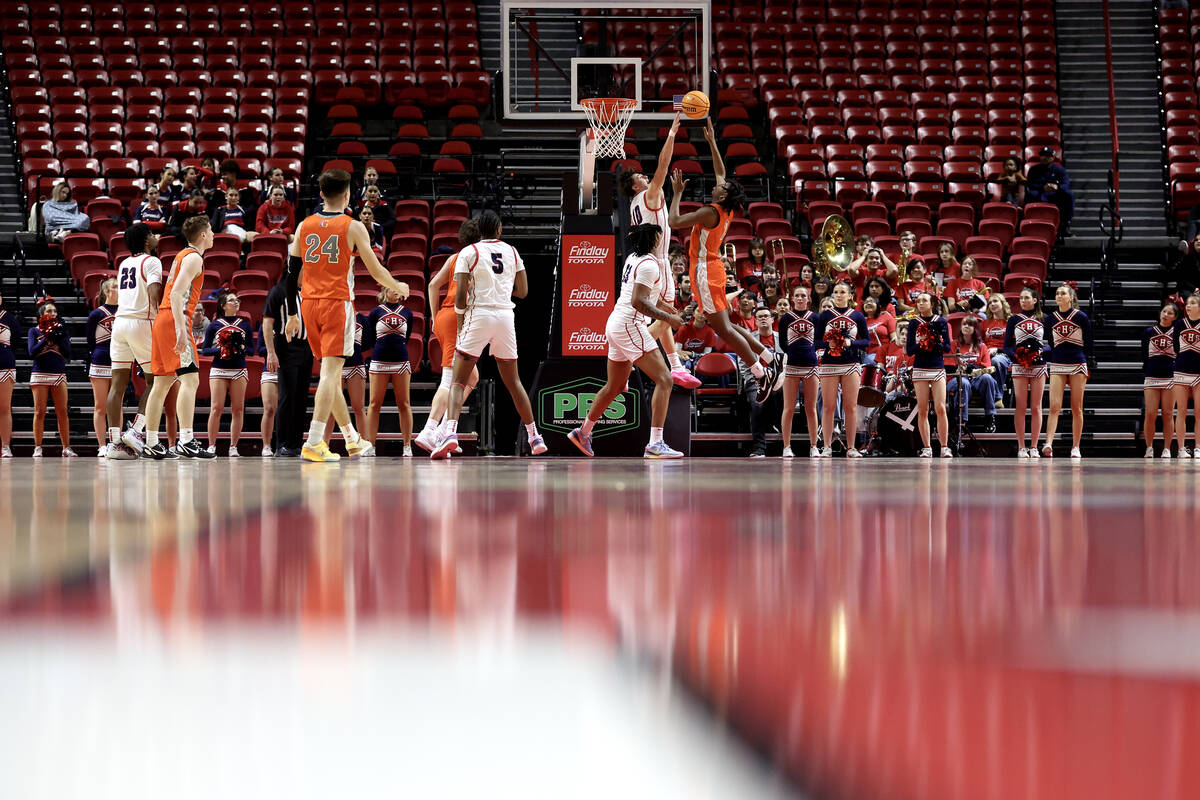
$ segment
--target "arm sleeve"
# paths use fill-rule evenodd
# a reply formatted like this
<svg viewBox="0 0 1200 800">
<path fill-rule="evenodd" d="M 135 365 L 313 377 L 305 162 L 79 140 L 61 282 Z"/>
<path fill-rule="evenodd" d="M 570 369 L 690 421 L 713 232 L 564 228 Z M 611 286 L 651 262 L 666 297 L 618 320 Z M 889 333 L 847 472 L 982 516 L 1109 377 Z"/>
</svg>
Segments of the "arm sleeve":
<svg viewBox="0 0 1200 800">
<path fill-rule="evenodd" d="M 206 329 L 204 339 L 200 351 L 201 355 L 212 356 L 216 356 L 219 351 L 214 342 L 217 330 L 220 324 L 217 319 L 210 323 Z"/>
<path fill-rule="evenodd" d="M 139 203 L 132 217 L 132 221 L 135 223 L 142 221 L 142 212 L 145 207 L 145 203 Z"/>
<path fill-rule="evenodd" d="M 819 349 L 823 346 L 826 322 L 824 311 L 815 315 L 814 320 L 814 347 Z"/>
<path fill-rule="evenodd" d="M 992 366 L 992 360 L 986 342 L 981 342 L 979 349 L 979 354 L 978 365 L 983 368 L 988 368 Z"/>
<path fill-rule="evenodd" d="M 370 359 L 370 355 L 376 341 L 376 323 L 380 315 L 377 308 L 368 314 L 363 325 L 362 350 L 365 359 Z"/>
<path fill-rule="evenodd" d="M 866 324 L 865 318 L 860 312 L 856 312 L 856 337 L 853 341 L 853 346 L 859 348 L 866 348 L 870 342 Z"/>
<path fill-rule="evenodd" d="M 59 330 L 58 337 L 58 342 L 62 348 L 64 361 L 70 362 L 72 358 L 71 343 L 71 337 L 69 331 L 64 324 Z"/>
<path fill-rule="evenodd" d="M 11 333 L 10 340 L 14 352 L 16 351 L 17 343 L 22 340 L 25 334 L 21 330 L 19 318 L 17 314 L 10 312 L 7 315 L 9 321 Z"/>
<path fill-rule="evenodd" d="M 1016 317 L 1010 317 L 1006 322 L 1004 339 L 1002 346 L 1002 350 L 1010 359 L 1015 360 L 1015 331 Z"/>
<path fill-rule="evenodd" d="M 99 308 L 89 314 L 86 322 L 85 333 L 87 348 L 89 355 L 96 347 L 95 334 L 99 318 Z"/>
<path fill-rule="evenodd" d="M 239 324 L 243 334 L 244 344 L 243 356 L 250 356 L 256 353 L 255 346 L 255 331 L 251 324 L 248 320 L 242 319 Z"/>
<path fill-rule="evenodd" d="M 1068 191 L 1070 190 L 1070 181 L 1068 171 L 1062 166 L 1057 164 L 1056 175 L 1058 184 L 1059 182 L 1060 189 Z"/>
<path fill-rule="evenodd" d="M 1147 327 L 1143 332 L 1141 339 L 1141 345 L 1140 349 L 1143 368 L 1144 371 L 1148 365 L 1149 351 L 1149 343 L 1151 335 L 1151 328 Z"/>
<path fill-rule="evenodd" d="M 27 349 L 30 356 L 35 357 L 45 344 L 45 340 L 40 329 L 36 325 L 29 330 L 27 342 Z"/>
<path fill-rule="evenodd" d="M 943 353 L 951 353 L 953 350 L 948 321 L 943 317 L 940 321 L 939 333 Z"/>
<path fill-rule="evenodd" d="M 270 229 L 266 219 L 267 203 L 263 203 L 258 209 L 255 219 L 255 229 L 257 233 L 269 233 Z"/>
<path fill-rule="evenodd" d="M 916 318 L 909 325 L 907 329 L 905 348 L 905 354 L 911 356 L 915 354 L 916 350 L 916 330 L 920 323 Z"/>
<path fill-rule="evenodd" d="M 287 216 L 285 221 L 280 228 L 283 233 L 289 235 L 293 234 L 295 230 L 295 213 L 294 208 L 289 201 L 287 204 Z"/>
<path fill-rule="evenodd" d="M 1094 344 L 1093 333 L 1090 319 L 1085 316 L 1082 324 L 1082 328 L 1084 341 L 1084 348 L 1085 354 L 1088 358 L 1092 358 L 1094 353 Z"/>
</svg>

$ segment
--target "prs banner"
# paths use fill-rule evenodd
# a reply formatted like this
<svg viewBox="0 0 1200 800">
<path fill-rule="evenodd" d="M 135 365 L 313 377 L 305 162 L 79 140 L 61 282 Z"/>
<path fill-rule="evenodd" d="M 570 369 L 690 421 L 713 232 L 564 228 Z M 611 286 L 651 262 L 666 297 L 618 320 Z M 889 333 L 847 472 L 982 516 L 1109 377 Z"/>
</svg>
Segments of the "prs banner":
<svg viewBox="0 0 1200 800">
<path fill-rule="evenodd" d="M 615 240 L 612 234 L 563 234 L 562 239 L 562 300 L 561 351 L 563 356 L 606 356 L 607 350 L 604 330 L 607 319 L 615 304 L 614 248 Z"/>
</svg>

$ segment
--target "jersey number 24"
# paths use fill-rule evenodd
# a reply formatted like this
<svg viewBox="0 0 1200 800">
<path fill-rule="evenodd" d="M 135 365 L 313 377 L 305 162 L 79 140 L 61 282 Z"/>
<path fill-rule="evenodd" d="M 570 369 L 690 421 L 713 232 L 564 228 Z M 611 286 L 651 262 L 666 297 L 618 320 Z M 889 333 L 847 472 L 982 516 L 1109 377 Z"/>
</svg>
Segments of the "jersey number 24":
<svg viewBox="0 0 1200 800">
<path fill-rule="evenodd" d="M 310 234 L 305 237 L 305 244 L 306 248 L 305 257 L 305 262 L 316 263 L 322 254 L 331 262 L 336 264 L 339 260 L 338 236 L 331 236 L 323 242 L 317 234 Z"/>
</svg>

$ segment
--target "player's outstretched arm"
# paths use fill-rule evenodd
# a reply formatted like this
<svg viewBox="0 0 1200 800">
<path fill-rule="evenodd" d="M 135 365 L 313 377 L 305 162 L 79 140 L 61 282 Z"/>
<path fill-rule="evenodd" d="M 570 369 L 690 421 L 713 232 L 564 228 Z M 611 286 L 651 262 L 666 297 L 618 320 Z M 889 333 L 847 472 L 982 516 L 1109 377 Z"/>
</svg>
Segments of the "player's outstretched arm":
<svg viewBox="0 0 1200 800">
<path fill-rule="evenodd" d="M 650 287 L 640 283 L 634 283 L 631 303 L 635 310 L 653 319 L 667 323 L 674 331 L 683 325 L 683 319 L 675 313 L 666 311 L 650 301 Z"/>
<path fill-rule="evenodd" d="M 658 158 L 656 169 L 647 191 L 647 205 L 654 207 L 661 207 L 663 198 L 663 187 L 667 179 L 676 136 L 680 123 L 680 116 L 677 112 L 669 130 Z"/>
<path fill-rule="evenodd" d="M 427 286 L 427 298 L 431 312 L 439 306 L 439 294 L 442 286 L 446 284 L 452 274 L 453 269 L 457 259 L 457 253 L 446 260 L 438 272 L 432 277 Z"/>
<path fill-rule="evenodd" d="M 713 161 L 714 169 L 714 176 L 717 184 L 724 184 L 726 175 L 725 166 L 719 151 L 713 126 L 711 116 L 706 122 L 704 134 L 709 145 Z"/>
<path fill-rule="evenodd" d="M 368 271 L 381 287 L 391 289 L 400 295 L 401 299 L 409 297 L 409 288 L 407 284 L 396 280 L 379 261 L 371 247 L 369 236 L 364 225 L 359 220 L 353 220 L 348 227 L 347 236 L 354 252 L 361 258 L 367 267 Z"/>
<path fill-rule="evenodd" d="M 710 229 L 719 223 L 719 216 L 713 207 L 706 205 L 694 211 L 684 214 L 680 214 L 680 203 L 682 195 L 688 181 L 683 179 L 681 171 L 676 169 L 671 175 L 673 195 L 668 215 L 668 225 L 672 228 L 690 227 L 699 224 Z"/>
</svg>

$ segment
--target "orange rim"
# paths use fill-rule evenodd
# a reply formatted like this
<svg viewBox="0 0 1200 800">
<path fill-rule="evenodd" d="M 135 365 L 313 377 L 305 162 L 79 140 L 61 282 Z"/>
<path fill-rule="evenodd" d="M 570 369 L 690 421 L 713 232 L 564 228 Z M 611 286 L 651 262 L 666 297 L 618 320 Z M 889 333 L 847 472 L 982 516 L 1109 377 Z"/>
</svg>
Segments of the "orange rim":
<svg viewBox="0 0 1200 800">
<path fill-rule="evenodd" d="M 626 98 L 585 98 L 580 100 L 580 105 L 596 113 L 598 118 L 604 122 L 611 122 L 616 120 L 620 111 L 626 111 L 635 108 L 637 104 L 637 100 Z"/>
</svg>

